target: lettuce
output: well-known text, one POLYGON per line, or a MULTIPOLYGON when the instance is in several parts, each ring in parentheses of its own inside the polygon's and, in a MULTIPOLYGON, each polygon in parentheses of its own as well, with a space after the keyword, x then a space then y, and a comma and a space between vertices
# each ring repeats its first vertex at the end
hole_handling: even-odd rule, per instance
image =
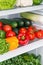
POLYGON ((13 8, 16 3, 16 0, 0 0, 0 10, 7 9, 13 8))

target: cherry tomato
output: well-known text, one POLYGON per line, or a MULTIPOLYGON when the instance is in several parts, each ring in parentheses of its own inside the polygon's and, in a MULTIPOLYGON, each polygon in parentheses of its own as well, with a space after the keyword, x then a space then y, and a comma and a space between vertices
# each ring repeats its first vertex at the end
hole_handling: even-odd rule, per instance
POLYGON ((27 33, 29 40, 34 40, 35 38, 35 33, 28 33, 30 32, 27 33))
POLYGON ((27 29, 25 28, 21 28, 19 31, 19 33, 23 33, 23 34, 27 32, 27 29))
POLYGON ((0 21, 0 27, 4 26, 3 25, 2 21, 1 23, 0 21))
POLYGON ((36 30, 37 29, 33 26, 28 27, 28 30, 27 31, 31 33, 35 32, 36 30))
POLYGON ((43 38, 43 30, 39 30, 35 32, 36 37, 40 39, 43 38))
POLYGON ((9 25, 4 25, 3 29, 6 33, 7 32, 12 30, 12 27, 9 25))
POLYGON ((16 33, 12 31, 8 31, 6 34, 6 37, 9 37, 16 36, 16 33))

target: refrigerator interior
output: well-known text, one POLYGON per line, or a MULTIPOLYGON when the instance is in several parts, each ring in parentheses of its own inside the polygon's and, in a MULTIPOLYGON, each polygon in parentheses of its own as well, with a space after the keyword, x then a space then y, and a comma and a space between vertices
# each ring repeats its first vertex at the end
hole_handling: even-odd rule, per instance
MULTIPOLYGON (((39 55, 40 53, 41 57, 41 65, 43 65, 43 47, 39 47, 41 48, 38 48, 27 53, 33 53, 37 55, 39 55)), ((12 15, 4 16, 0 17, 0 19, 3 18, 9 19, 10 17, 10 19, 15 18, 19 18, 20 16, 20 14, 16 14, 15 16, 14 14, 12 15)))
MULTIPOLYGON (((0 55, 0 62, 11 58, 17 56, 26 52, 31 54, 32 53, 37 54, 35 55, 39 55, 40 53, 41 57, 41 65, 43 65, 43 46, 42 48, 43 44, 43 39, 41 40, 36 41, 36 40, 29 45, 29 44, 26 46, 18 48, 16 50, 6 53, 2 55, 0 55), (30 49, 29 47, 30 45, 30 49), (41 42, 42 42, 42 43, 41 44, 41 42), (38 43, 39 43, 39 44, 38 45, 38 43), (33 51, 33 49, 34 49, 34 50, 33 51)), ((0 19, 4 19, 3 18, 7 19, 20 18, 20 14, 18 13, 25 12, 31 12, 43 15, 43 1, 40 5, 34 6, 36 5, 31 6, 27 7, 29 6, 25 7, 17 7, 16 9, 16 7, 13 9, 0 11, 0 19), (42 9, 42 10, 41 11, 41 9, 42 9), (37 12, 37 10, 38 10, 38 11, 37 12)), ((36 24, 34 21, 33 25, 37 26, 37 29, 39 26, 42 30, 43 29, 43 25, 41 25, 41 24, 37 22, 36 24)))

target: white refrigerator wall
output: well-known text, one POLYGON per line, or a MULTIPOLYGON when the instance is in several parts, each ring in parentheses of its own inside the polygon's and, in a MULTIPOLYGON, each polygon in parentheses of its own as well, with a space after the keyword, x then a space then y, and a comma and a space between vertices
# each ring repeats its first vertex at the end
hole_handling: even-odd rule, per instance
POLYGON ((41 56, 41 64, 43 65, 43 47, 42 47, 38 49, 37 50, 37 54, 40 54, 41 56))

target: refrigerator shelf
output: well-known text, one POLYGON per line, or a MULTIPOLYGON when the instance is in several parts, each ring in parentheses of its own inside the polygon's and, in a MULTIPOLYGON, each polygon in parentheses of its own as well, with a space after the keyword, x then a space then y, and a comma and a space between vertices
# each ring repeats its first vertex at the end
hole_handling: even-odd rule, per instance
POLYGON ((20 47, 15 50, 11 51, 8 52, 2 55, 0 55, 0 62, 2 62, 3 61, 11 58, 19 55, 29 51, 33 50, 37 48, 39 48, 43 46, 43 39, 33 42, 32 43, 25 46, 20 47))
POLYGON ((37 10, 31 12, 41 15, 43 15, 43 9, 39 10, 37 10))
POLYGON ((27 7, 22 7, 9 10, 6 10, 0 11, 0 16, 2 16, 14 14, 25 12, 29 12, 30 11, 43 9, 43 4, 40 5, 27 7))

